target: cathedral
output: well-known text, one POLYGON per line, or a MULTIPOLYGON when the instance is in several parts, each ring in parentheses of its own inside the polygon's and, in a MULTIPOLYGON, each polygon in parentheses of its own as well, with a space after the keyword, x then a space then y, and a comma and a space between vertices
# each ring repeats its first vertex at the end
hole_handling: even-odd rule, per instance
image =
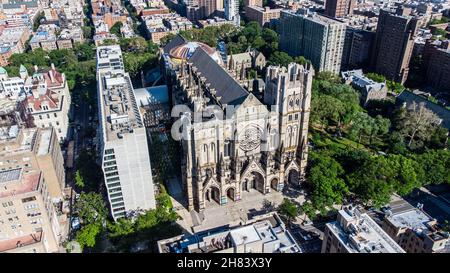
POLYGON ((200 212, 213 202, 221 205, 245 199, 247 195, 257 192, 267 194, 273 191, 282 191, 287 184, 299 185, 303 179, 307 162, 307 138, 310 110, 311 88, 314 71, 311 65, 304 66, 292 63, 287 67, 270 66, 266 68, 265 86, 262 100, 244 88, 228 69, 223 57, 214 49, 203 43, 186 41, 181 36, 177 36, 163 48, 163 61, 173 106, 182 105, 186 110, 182 112, 172 128, 172 137, 174 131, 179 131, 182 136, 180 140, 182 144, 182 182, 188 201, 188 209, 200 212))

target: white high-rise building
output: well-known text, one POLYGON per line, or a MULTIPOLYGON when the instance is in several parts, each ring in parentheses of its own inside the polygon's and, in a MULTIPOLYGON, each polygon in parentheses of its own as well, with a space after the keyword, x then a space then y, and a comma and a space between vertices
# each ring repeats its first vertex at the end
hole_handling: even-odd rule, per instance
POLYGON ((155 200, 149 153, 147 143, 147 136, 142 116, 137 105, 133 88, 129 74, 125 72, 123 63, 122 54, 119 46, 101 46, 97 48, 97 76, 99 105, 101 154, 102 158, 102 166, 110 204, 111 214, 115 220, 135 212, 155 208, 155 200))
POLYGON ((237 0, 224 0, 224 6, 225 18, 229 21, 233 21, 238 27, 240 24, 239 5, 239 1, 237 0))

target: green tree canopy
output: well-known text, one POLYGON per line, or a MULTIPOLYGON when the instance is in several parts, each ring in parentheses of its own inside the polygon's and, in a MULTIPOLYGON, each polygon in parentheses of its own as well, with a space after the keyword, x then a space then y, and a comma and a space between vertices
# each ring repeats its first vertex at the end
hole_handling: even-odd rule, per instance
POLYGON ((111 34, 115 34, 117 37, 121 37, 122 36, 121 33, 121 28, 123 27, 123 23, 119 21, 117 22, 111 27, 110 32, 111 34))
POLYGON ((98 235, 99 235, 101 231, 101 227, 100 224, 96 223, 92 223, 90 224, 84 225, 82 229, 77 232, 75 240, 80 244, 81 249, 85 249, 83 248, 88 247, 93 248, 96 244, 96 239, 98 235))
POLYGON ((285 216, 288 220, 288 225, 290 225, 290 222, 298 216, 299 212, 297 205, 290 200, 286 198, 285 197, 283 201, 280 205, 278 209, 281 214, 285 216))
POLYGON ((344 196, 349 192, 344 180, 340 176, 344 174, 344 170, 342 167, 336 160, 329 156, 324 156, 313 153, 312 154, 311 168, 308 173, 308 180, 312 188, 312 195, 311 199, 314 206, 319 209, 323 209, 325 207, 330 207, 336 204, 342 204, 344 196))
POLYGON ((74 207, 74 211, 78 214, 83 223, 84 224, 99 223, 101 226, 106 219, 108 214, 107 206, 101 195, 96 193, 81 193, 79 198, 75 203, 74 207))

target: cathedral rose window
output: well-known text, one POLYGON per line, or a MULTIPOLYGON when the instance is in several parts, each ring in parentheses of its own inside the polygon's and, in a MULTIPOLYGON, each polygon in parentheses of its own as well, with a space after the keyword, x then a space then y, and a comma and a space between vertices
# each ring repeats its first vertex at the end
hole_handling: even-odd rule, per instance
POLYGON ((261 142, 262 130, 259 128, 255 126, 250 126, 245 129, 243 133, 241 133, 239 138, 240 144, 240 148, 245 151, 249 151, 253 150, 259 146, 261 142))

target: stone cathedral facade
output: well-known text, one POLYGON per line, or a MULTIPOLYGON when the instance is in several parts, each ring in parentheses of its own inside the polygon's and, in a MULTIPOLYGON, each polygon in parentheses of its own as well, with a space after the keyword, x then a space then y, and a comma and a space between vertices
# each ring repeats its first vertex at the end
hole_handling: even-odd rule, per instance
POLYGON ((236 202, 257 191, 264 195, 274 191, 280 191, 288 184, 300 184, 303 178, 307 161, 307 137, 310 111, 311 87, 314 70, 310 65, 304 66, 292 63, 287 67, 277 67, 271 66, 267 68, 263 101, 259 100, 236 81, 213 49, 201 43, 188 46, 180 40, 177 45, 170 44, 163 50, 166 66, 166 74, 172 94, 172 105, 185 105, 185 110, 175 124, 180 125, 175 129, 182 133, 182 182, 188 198, 188 210, 203 211, 212 201, 222 205, 232 202, 236 202))

